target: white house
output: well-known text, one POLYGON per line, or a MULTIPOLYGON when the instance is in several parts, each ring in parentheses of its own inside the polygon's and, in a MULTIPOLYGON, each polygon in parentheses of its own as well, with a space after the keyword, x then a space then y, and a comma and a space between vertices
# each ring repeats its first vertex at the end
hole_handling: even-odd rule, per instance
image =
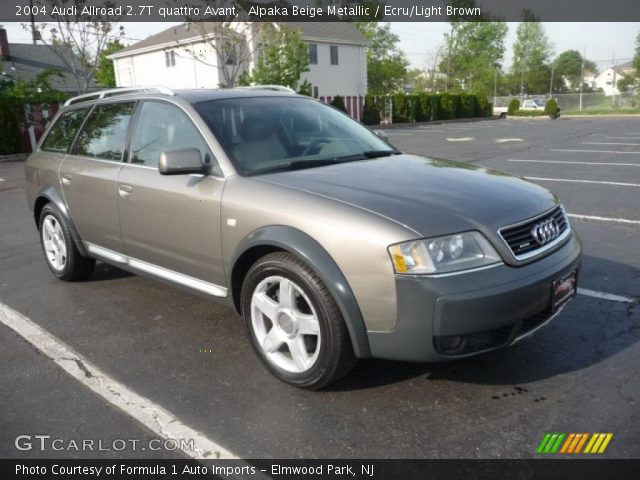
POLYGON ((633 62, 630 61, 623 64, 611 66, 596 76, 591 79, 585 79, 596 89, 601 88, 607 96, 617 95, 620 94, 617 84, 618 82, 623 76, 634 72, 633 62))
MULTIPOLYGON (((184 24, 164 30, 109 56, 113 60, 117 86, 123 87, 149 85, 162 85, 174 88, 215 88, 225 84, 220 65, 225 62, 225 68, 238 68, 232 55, 224 59, 210 46, 211 38, 220 37, 220 31, 213 26, 184 24)), ((367 41, 354 25, 344 22, 317 23, 311 22, 288 22, 286 26, 302 30, 302 40, 309 46, 309 71, 302 74, 301 82, 307 80, 312 86, 314 96, 360 96, 366 94, 367 82, 366 50, 367 41)), ((257 52, 253 47, 250 24, 242 23, 236 30, 243 33, 251 50, 257 52)), ((241 70, 253 68, 257 53, 247 65, 241 65, 241 70)))

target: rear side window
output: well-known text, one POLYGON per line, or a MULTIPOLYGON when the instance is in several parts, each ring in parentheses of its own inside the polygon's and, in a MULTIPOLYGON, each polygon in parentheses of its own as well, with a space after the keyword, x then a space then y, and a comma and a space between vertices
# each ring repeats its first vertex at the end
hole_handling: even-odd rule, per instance
POLYGON ((75 153, 79 155, 114 161, 121 161, 129 124, 136 102, 122 102, 96 106, 85 123, 79 135, 75 153))
POLYGON ((51 152, 66 153, 69 149, 77 131, 81 125, 89 109, 90 108, 82 108, 69 111, 62 114, 55 123, 41 146, 41 150, 51 152))

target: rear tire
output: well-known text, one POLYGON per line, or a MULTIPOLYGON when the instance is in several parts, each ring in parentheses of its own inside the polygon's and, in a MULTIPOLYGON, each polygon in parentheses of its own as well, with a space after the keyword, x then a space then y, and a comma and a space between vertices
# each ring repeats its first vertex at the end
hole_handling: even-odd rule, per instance
POLYGON ((95 266, 95 259, 83 256, 78 250, 70 232, 70 228, 65 219, 52 204, 46 204, 40 214, 39 225, 40 241, 47 265, 51 271, 58 279, 68 281, 75 281, 84 279, 91 274, 95 266))
POLYGON ((262 257, 250 269, 244 281, 241 294, 241 305, 242 313, 253 348, 271 373, 279 379, 296 387, 310 389, 320 389, 338 380, 350 372, 357 362, 344 319, 332 295, 313 269, 293 255, 285 252, 277 252, 262 257))

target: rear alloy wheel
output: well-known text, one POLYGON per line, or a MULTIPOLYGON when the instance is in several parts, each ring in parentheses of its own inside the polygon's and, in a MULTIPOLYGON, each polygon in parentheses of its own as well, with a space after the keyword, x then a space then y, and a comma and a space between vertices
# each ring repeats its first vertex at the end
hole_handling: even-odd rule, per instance
POLYGON ((62 216, 50 203, 43 207, 40 216, 39 227, 41 243, 44 255, 48 265, 53 274, 61 280, 72 281, 84 279, 94 270, 95 260, 81 255, 72 239, 68 226, 62 216))
POLYGON ((271 372, 281 380, 298 387, 318 389, 338 379, 348 373, 355 364, 355 358, 345 324, 339 309, 329 291, 312 269, 291 254, 280 252, 265 256, 254 264, 248 273, 242 291, 243 316, 254 348, 271 372))

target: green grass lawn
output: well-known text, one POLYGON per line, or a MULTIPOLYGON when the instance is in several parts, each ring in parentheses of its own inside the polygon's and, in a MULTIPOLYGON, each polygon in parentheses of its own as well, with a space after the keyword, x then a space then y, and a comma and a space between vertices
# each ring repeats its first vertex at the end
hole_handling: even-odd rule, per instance
POLYGON ((577 109, 566 110, 562 110, 560 115, 607 115, 630 114, 640 114, 640 108, 620 108, 616 109, 610 108, 586 108, 581 111, 577 109))

